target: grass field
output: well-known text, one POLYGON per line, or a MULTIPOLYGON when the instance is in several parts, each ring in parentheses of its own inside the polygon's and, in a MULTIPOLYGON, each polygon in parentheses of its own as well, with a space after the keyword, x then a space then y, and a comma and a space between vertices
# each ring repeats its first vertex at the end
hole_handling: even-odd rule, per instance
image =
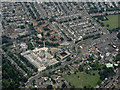
POLYGON ((105 26, 105 28, 111 30, 117 28, 118 28, 118 20, 119 18, 117 17, 120 17, 120 13, 119 15, 109 15, 107 16, 108 20, 104 21, 99 21, 102 22, 103 22, 105 26), (107 27, 107 24, 109 24, 109 27, 107 27))
POLYGON ((64 78, 72 85, 70 86, 75 86, 75 88, 84 88, 85 86, 88 87, 95 87, 100 80, 100 76, 99 76, 97 71, 94 71, 90 72, 91 74, 92 75, 88 74, 84 73, 86 72, 79 72, 75 74, 68 75, 64 75, 64 78), (95 73, 95 75, 92 74, 95 73))

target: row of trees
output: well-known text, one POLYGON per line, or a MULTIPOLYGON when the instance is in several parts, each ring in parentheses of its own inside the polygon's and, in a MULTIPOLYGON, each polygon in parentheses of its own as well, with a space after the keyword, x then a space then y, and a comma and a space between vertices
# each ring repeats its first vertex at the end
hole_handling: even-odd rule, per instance
POLYGON ((50 38, 50 40, 55 41, 59 40, 54 36, 55 37, 50 38))
POLYGON ((57 62, 59 63, 49 66, 48 65, 46 69, 50 69, 55 68, 61 65, 61 62, 57 62))
POLYGON ((8 49, 4 44, 4 47, 2 44, 2 48, 6 53, 8 49))
POLYGON ((29 50, 33 50, 34 48, 35 47, 31 44, 33 43, 27 43, 28 47, 29 50))
POLYGON ((50 31, 50 28, 49 30, 48 25, 47 25, 42 28, 46 31, 50 31))
POLYGON ((78 18, 69 19, 63 20, 65 21, 61 21, 58 23, 64 23, 69 22, 73 20, 81 19, 81 16, 78 16, 78 18))
POLYGON ((98 13, 99 11, 96 7, 92 8, 94 7, 90 7, 90 9, 88 13, 90 14, 94 13, 98 13))
POLYGON ((26 68, 27 67, 23 65, 20 60, 16 59, 18 58, 14 56, 12 52, 9 51, 8 54, 12 59, 13 60, 17 63, 19 67, 20 67, 27 73, 29 77, 32 75, 32 72, 26 68))
POLYGON ((29 67, 31 68, 36 72, 39 70, 33 65, 24 57, 19 54, 17 54, 20 59, 29 67))
POLYGON ((102 81, 109 76, 111 76, 115 74, 114 69, 115 68, 108 68, 105 66, 100 66, 102 65, 97 62, 93 63, 91 63, 90 66, 91 66, 93 70, 98 70, 99 72, 98 73, 100 76, 101 81, 102 81))
POLYGON ((15 67, 16 66, 11 65, 10 61, 6 58, 5 59, 4 55, 2 55, 2 73, 3 71, 2 76, 2 87, 5 88, 18 88, 20 86, 20 82, 21 82, 25 83, 27 80, 27 78, 22 75, 23 74, 19 72, 15 67))
POLYGON ((23 29, 26 27, 23 25, 19 26, 17 27, 23 29))
POLYGON ((83 41, 84 40, 91 38, 96 39, 100 37, 100 34, 94 34, 96 35, 91 35, 83 37, 83 41))
POLYGON ((40 18, 40 14, 38 12, 36 8, 35 8, 33 3, 29 3, 31 4, 31 6, 36 14, 37 17, 40 18))
POLYGON ((68 61, 72 60, 71 59, 71 57, 69 57, 65 60, 68 61))
POLYGON ((2 44, 5 44, 5 47, 7 47, 14 44, 12 43, 14 42, 12 42, 10 37, 4 36, 2 36, 2 44))
POLYGON ((36 18, 34 14, 30 8, 30 6, 25 3, 26 6, 30 14, 33 19, 37 19, 36 18))
POLYGON ((67 37, 67 41, 72 41, 72 39, 66 35, 62 30, 61 32, 65 35, 63 36, 67 37))
MULTIPOLYGON (((101 7, 101 9, 99 11, 98 8, 94 6, 95 7, 90 7, 90 4, 87 5, 91 8, 90 9, 88 13, 90 14, 95 13, 101 13, 105 11, 104 8, 101 7)), ((114 4, 116 3, 113 3, 114 7, 111 6, 109 9, 107 5, 106 6, 106 11, 118 11, 120 9, 114 4)))
POLYGON ((11 38, 6 36, 2 36, 2 44, 7 43, 9 42, 11 38))
POLYGON ((93 16, 93 17, 98 19, 99 20, 104 21, 109 19, 105 16, 107 15, 99 15, 97 16, 93 16))
POLYGON ((120 29, 120 27, 116 27, 118 28, 115 28, 111 30, 109 30, 110 33, 114 32, 118 32, 120 29))
POLYGON ((36 25, 39 26, 45 23, 46 22, 40 22, 36 25))
POLYGON ((98 74, 100 75, 100 79, 103 80, 109 76, 113 76, 115 73, 113 68, 107 68, 106 66, 104 67, 103 68, 101 71, 100 70, 98 74))
POLYGON ((6 52, 7 52, 9 46, 14 44, 12 43, 14 42, 12 42, 10 37, 4 36, 2 36, 2 44, 6 44, 4 45, 2 45, 2 49, 6 52))
POLYGON ((30 30, 35 30, 33 24, 31 23, 32 24, 28 24, 30 30))
POLYGON ((23 35, 16 38, 17 40, 21 40, 21 39, 26 37, 30 35, 28 34, 24 35, 23 35))
MULTIPOLYGON (((51 46, 59 46, 61 44, 57 43, 54 43, 46 42, 46 45, 51 46)), ((36 41, 37 44, 42 44, 44 43, 40 41, 36 41)))

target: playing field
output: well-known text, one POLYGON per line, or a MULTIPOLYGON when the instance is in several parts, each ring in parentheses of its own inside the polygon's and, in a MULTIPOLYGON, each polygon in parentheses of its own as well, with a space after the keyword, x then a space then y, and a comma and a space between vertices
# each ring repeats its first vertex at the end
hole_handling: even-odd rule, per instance
MULTIPOLYGON (((120 13, 119 15, 109 15, 107 16, 108 20, 104 21, 99 21, 102 22, 103 22, 105 26, 105 28, 111 30, 117 28, 118 28, 118 22, 119 18, 117 17, 120 17, 120 13), (109 25, 109 27, 106 26, 109 25)), ((119 26, 120 26, 120 25, 119 24, 119 26)))
POLYGON ((90 74, 88 74, 84 73, 86 72, 78 72, 77 74, 65 75, 64 74, 64 78, 72 85, 70 86, 75 86, 75 88, 84 88, 85 86, 89 88, 90 87, 94 87, 98 84, 97 83, 100 79, 100 78, 97 71, 92 71, 90 76, 90 74), (95 73, 95 75, 92 74, 95 73))

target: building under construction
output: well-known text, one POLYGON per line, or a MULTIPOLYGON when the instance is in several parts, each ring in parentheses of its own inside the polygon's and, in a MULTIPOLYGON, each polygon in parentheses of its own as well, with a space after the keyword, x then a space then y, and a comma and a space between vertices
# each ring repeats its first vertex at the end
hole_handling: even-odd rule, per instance
POLYGON ((29 62, 31 62, 34 66, 38 68, 38 71, 42 71, 42 70, 46 69, 47 66, 53 65, 59 62, 60 61, 58 61, 48 52, 48 48, 45 47, 41 48, 36 48, 33 50, 29 50, 23 53, 20 54, 22 55, 26 58, 27 58, 29 62))

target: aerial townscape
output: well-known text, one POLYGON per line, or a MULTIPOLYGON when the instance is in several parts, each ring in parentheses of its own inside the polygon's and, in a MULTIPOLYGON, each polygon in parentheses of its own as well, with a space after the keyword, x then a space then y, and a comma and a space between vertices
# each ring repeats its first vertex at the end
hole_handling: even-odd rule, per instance
POLYGON ((72 88, 109 88, 120 89, 120 6, 120 2, 103 2, 67 2, 67 0, 63 2, 59 2, 56 0, 49 0, 49 2, 1 2, 0 7, 0 11, 1 25, 1 32, 2 42, 0 50, 2 57, 2 73, 2 88, 30 88, 28 89, 37 88, 55 89, 72 88))

